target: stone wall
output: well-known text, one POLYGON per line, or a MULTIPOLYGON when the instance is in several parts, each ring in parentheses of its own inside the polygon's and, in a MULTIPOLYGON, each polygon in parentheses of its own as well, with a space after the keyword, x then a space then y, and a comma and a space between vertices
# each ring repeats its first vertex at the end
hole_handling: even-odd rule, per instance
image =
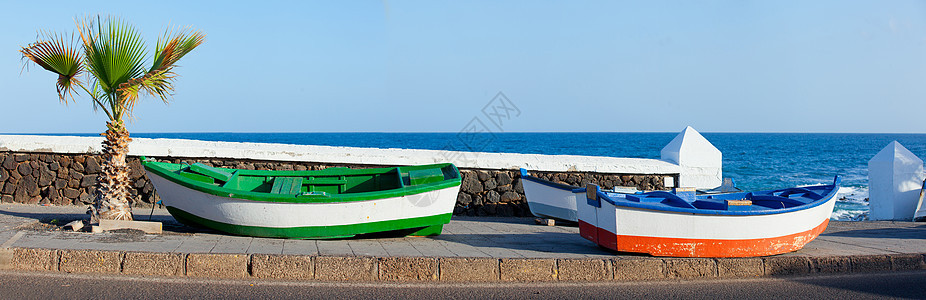
MULTIPOLYGON (((0 151, 0 201, 33 204, 74 205, 86 205, 92 203, 102 160, 96 155, 87 154, 24 153, 0 151)), ((465 169, 461 169, 463 181, 454 212, 458 215, 485 216, 530 216, 518 170, 465 169)), ((631 186, 647 190, 663 189, 664 177, 673 177, 676 183, 679 174, 611 174, 576 172, 530 172, 533 176, 557 182, 583 187, 587 183, 596 183, 607 189, 617 186, 631 186)), ((190 164, 198 162, 217 167, 258 170, 317 170, 332 167, 370 168, 387 166, 375 165, 339 164, 311 162, 294 162, 209 158, 153 158, 159 161, 190 164)), ((129 157, 128 164, 132 170, 130 177, 133 181, 130 192, 133 207, 149 207, 160 199, 147 177, 137 157, 129 157)))

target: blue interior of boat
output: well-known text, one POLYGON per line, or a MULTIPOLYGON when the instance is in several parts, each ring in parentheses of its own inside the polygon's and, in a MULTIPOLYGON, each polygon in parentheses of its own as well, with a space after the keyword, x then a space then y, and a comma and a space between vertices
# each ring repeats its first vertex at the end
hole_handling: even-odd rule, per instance
POLYGON ((782 213, 810 208, 824 203, 834 198, 841 181, 840 177, 836 176, 832 184, 788 188, 764 191, 699 194, 687 190, 678 194, 666 191, 638 192, 631 194, 598 190, 597 193, 588 193, 586 188, 557 183, 531 176, 522 168, 520 178, 555 188, 586 194, 587 204, 600 208, 602 201, 608 202, 616 206, 630 207, 653 210, 700 214, 735 215, 754 215, 782 213))
MULTIPOLYGON (((596 206, 601 205, 596 201, 606 201, 615 205, 665 211, 690 212, 704 214, 723 214, 746 215, 776 213, 804 209, 818 205, 831 198, 838 188, 840 180, 837 176, 832 185, 822 185, 753 192, 746 192, 696 195, 693 199, 689 197, 680 197, 672 192, 660 191, 630 194, 601 191, 597 192, 600 199, 589 199, 589 203, 596 206)), ((583 193, 585 188, 581 188, 583 193)), ((577 188, 574 192, 579 192, 577 188)))

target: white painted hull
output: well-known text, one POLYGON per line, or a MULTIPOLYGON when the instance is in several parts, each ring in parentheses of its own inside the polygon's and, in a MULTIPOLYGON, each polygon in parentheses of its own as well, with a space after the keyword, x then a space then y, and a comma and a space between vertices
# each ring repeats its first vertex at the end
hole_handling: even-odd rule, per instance
POLYGON ((410 195, 372 200, 326 203, 286 203, 245 200, 213 195, 188 188, 159 176, 153 172, 148 172, 149 177, 155 186, 163 204, 203 219, 224 224, 271 228, 325 227, 394 221, 451 214, 456 201, 459 186, 410 195))
MULTIPOLYGON (((776 214, 758 215, 713 215, 650 210, 616 205, 606 201, 601 201, 601 208, 586 204, 579 206, 578 211, 581 235, 604 247, 619 251, 647 253, 658 256, 695 257, 740 257, 772 255, 798 250, 824 231, 835 204, 835 191, 824 203, 806 209, 776 214)), ((584 192, 577 196, 585 197, 584 192)))
MULTIPOLYGON (((552 187, 530 180, 526 180, 522 178, 522 184, 528 205, 533 215, 544 218, 553 218, 575 222, 578 220, 577 215, 577 196, 573 192, 566 190, 552 187)), ((581 199, 584 199, 584 193, 583 195, 581 199)))

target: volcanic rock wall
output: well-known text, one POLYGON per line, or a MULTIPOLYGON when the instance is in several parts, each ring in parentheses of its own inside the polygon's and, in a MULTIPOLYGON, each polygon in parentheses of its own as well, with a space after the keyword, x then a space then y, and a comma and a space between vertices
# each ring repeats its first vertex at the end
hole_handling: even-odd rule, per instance
MULTIPOLYGON (((33 204, 70 205, 87 205, 93 202, 102 160, 95 154, 30 153, 3 151, 0 155, 0 201, 33 204)), ((514 170, 460 168, 463 179, 454 214, 477 216, 529 216, 519 172, 514 170)), ((583 187, 587 183, 595 183, 607 189, 617 186, 630 186, 645 190, 662 190, 667 176, 678 182, 678 174, 613 174, 582 172, 530 172, 534 176, 551 181, 583 187)), ((332 167, 366 168, 387 167, 382 165, 339 164, 312 162, 269 161, 241 159, 152 157, 159 161, 193 163, 199 162, 216 167, 257 170, 316 170, 332 167)), ((160 200, 137 157, 129 157, 128 162, 131 169, 132 188, 130 192, 132 205, 136 207, 149 207, 160 200)))

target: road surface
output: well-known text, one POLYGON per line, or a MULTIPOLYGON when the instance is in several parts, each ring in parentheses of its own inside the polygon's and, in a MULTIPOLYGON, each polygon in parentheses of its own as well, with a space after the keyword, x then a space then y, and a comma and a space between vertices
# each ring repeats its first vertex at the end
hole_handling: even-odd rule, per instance
POLYGON ((782 299, 850 299, 903 298, 926 299, 926 271, 803 277, 726 280, 671 281, 631 283, 585 284, 544 283, 442 284, 342 283, 295 282, 252 280, 214 280, 206 279, 141 277, 0 271, 0 298, 7 299, 273 299, 408 299, 435 298, 474 299, 574 299, 605 298, 636 299, 643 298, 666 299, 672 298, 713 299, 777 298, 782 299))

